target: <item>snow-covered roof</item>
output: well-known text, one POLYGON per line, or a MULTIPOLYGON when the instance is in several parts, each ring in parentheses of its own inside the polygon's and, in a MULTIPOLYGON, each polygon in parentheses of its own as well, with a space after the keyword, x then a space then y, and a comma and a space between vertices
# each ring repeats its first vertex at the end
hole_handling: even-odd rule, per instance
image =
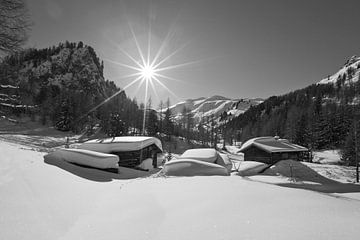
POLYGON ((83 149, 71 149, 61 148, 56 151, 48 154, 44 156, 45 160, 49 160, 60 159, 65 160, 65 161, 91 167, 103 169, 118 168, 119 157, 117 155, 111 154, 102 153, 83 149))
POLYGON ((130 151, 136 151, 145 148, 154 144, 163 152, 161 141, 158 139, 153 137, 139 136, 120 136, 122 137, 117 137, 101 139, 96 139, 87 141, 80 145, 79 148, 102 152, 107 153, 113 152, 130 151))
POLYGON ((217 160, 218 156, 218 154, 216 150, 212 148, 200 148, 198 149, 190 149, 185 151, 179 158, 182 159, 193 159, 201 161, 213 163, 217 160))
POLYGON ((279 152, 291 152, 308 151, 308 149, 299 145, 298 145, 291 143, 286 139, 281 139, 277 137, 274 137, 268 136, 266 137, 262 137, 254 138, 249 140, 243 144, 239 151, 243 152, 247 149, 252 146, 254 146, 265 151, 270 153, 279 152))

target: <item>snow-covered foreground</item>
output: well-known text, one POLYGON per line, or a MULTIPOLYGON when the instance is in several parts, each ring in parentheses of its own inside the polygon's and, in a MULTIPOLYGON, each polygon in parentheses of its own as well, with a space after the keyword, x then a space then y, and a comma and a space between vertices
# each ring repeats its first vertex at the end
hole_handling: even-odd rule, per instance
POLYGON ((130 178, 132 172, 110 173, 92 169, 83 169, 77 166, 55 163, 45 164, 43 158, 44 153, 33 151, 16 144, 0 141, 0 239, 165 239, 320 239, 357 239, 360 234, 359 222, 360 212, 360 190, 356 191, 358 186, 353 186, 352 191, 339 194, 330 194, 270 184, 281 181, 275 176, 262 176, 246 178, 238 176, 174 177, 167 178, 155 177, 130 178))

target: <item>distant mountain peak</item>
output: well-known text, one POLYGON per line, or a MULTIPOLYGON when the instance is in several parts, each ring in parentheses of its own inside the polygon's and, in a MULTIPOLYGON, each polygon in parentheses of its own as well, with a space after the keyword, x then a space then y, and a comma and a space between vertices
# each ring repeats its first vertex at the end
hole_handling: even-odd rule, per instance
POLYGON ((218 118, 225 113, 230 116, 234 117, 244 112, 251 106, 256 105, 262 102, 263 100, 258 98, 252 99, 232 99, 218 95, 216 95, 209 97, 201 97, 194 99, 188 99, 184 101, 178 103, 170 107, 170 109, 175 119, 182 119, 182 113, 185 108, 192 113, 196 123, 205 118, 218 118))
POLYGON ((206 101, 215 101, 226 100, 230 100, 232 99, 228 98, 218 95, 216 95, 206 98, 206 101))

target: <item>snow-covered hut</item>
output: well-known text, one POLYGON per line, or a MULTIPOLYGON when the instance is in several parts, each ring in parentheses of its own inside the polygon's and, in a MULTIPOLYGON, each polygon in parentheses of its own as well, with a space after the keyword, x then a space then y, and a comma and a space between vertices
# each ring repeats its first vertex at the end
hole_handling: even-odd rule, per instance
POLYGON ((244 161, 254 161, 261 162, 269 164, 273 164, 277 162, 277 161, 290 159, 299 161, 302 160, 307 160, 309 155, 309 150, 302 146, 294 144, 290 142, 286 139, 281 139, 277 137, 259 137, 251 139, 244 143, 241 147, 239 151, 244 153, 244 161))
POLYGON ((185 151, 178 159, 169 161, 164 165, 163 169, 163 173, 169 176, 209 176, 216 175, 227 176, 230 174, 232 167, 232 163, 226 154, 221 154, 213 148, 203 148, 199 149, 190 149, 185 151))
POLYGON ((161 141, 158 139, 153 137, 139 136, 122 136, 120 137, 115 137, 102 139, 98 139, 90 140, 82 144, 77 148, 84 149, 99 152, 117 155, 119 158, 119 165, 126 167, 141 167, 145 164, 144 161, 152 160, 152 165, 157 168, 157 154, 163 152, 161 141))

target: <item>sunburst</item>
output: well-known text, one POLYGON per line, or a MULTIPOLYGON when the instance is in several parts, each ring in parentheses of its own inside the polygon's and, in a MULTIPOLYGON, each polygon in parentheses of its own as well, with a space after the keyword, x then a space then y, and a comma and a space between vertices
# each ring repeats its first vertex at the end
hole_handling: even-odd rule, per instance
MULTIPOLYGON (((180 80, 165 74, 166 71, 198 63, 202 60, 166 65, 169 61, 189 44, 189 42, 182 45, 166 55, 164 53, 174 33, 173 29, 171 27, 163 40, 162 40, 158 49, 154 54, 151 54, 151 25, 149 21, 149 27, 147 43, 147 47, 142 47, 139 42, 134 30, 130 23, 128 24, 132 37, 133 42, 136 47, 137 56, 132 55, 115 42, 111 40, 112 42, 122 54, 126 56, 130 63, 125 63, 106 58, 103 59, 110 63, 132 71, 132 73, 127 75, 121 76, 121 78, 133 78, 133 80, 116 93, 109 97, 99 104, 91 109, 86 115, 95 110, 128 88, 138 83, 137 90, 138 90, 145 84, 144 104, 146 104, 149 93, 149 85, 151 88, 157 97, 158 96, 156 90, 155 83, 163 88, 177 99, 180 99, 171 89, 164 84, 163 80, 166 80, 184 82, 180 80), (146 49, 146 54, 144 54, 144 49, 146 49)), ((143 119, 143 125, 142 134, 144 134, 146 114, 146 110, 145 109, 143 119)))

